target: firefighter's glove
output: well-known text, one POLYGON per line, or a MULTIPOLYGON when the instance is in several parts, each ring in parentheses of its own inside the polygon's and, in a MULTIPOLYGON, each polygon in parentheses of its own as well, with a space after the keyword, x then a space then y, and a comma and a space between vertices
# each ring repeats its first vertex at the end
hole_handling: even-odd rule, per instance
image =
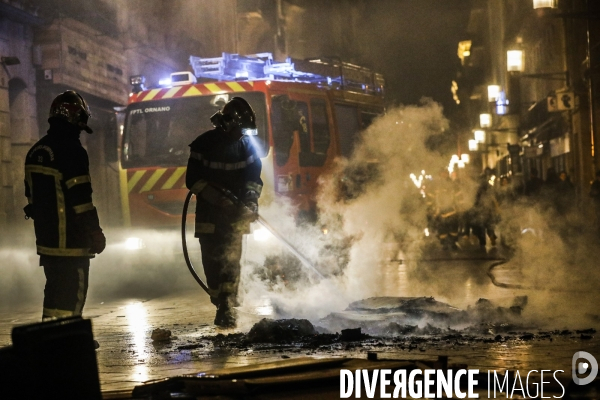
POLYGON ((34 219, 34 208, 33 204, 29 204, 23 208, 25 215, 25 219, 34 219))
POLYGON ((90 248, 89 252, 92 254, 98 254, 102 252, 106 245, 106 240, 99 223, 96 207, 92 209, 76 215, 76 219, 83 235, 87 236, 90 248))
POLYGON ((258 218, 258 206, 257 202, 251 201, 246 201, 243 208, 242 209, 242 217, 250 222, 255 222, 258 218))
POLYGON ((102 229, 98 228, 90 233, 91 245, 89 252, 92 254, 100 254, 105 249, 106 245, 106 239, 103 233, 102 229))

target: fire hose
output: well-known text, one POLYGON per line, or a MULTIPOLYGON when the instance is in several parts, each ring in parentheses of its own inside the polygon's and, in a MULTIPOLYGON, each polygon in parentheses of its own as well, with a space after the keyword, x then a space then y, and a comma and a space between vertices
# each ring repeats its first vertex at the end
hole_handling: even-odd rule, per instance
MULTIPOLYGON (((182 226, 181 230, 182 240, 182 247, 185 260, 188 268, 194 278, 204 291, 210 295, 208 286, 206 284, 199 276, 194 267, 189 256, 187 247, 186 226, 189 203, 193 194, 191 191, 189 191, 184 202, 182 214, 182 226)), ((256 221, 260 223, 263 226, 275 237, 301 262, 304 267, 308 269, 320 278, 324 277, 305 256, 288 241, 261 216, 258 213, 256 221)), ((229 191, 223 188, 216 187, 223 194, 231 200, 238 206, 247 208, 248 207, 229 191)))

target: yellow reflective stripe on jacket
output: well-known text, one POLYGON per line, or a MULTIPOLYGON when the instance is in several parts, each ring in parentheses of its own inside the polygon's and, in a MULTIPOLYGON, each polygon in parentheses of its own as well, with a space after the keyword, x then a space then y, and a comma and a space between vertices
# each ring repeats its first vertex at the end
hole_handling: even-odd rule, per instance
POLYGON ((36 165, 26 165, 25 170, 28 183, 30 187, 30 194, 33 198, 33 193, 32 174, 36 173, 53 176, 55 183, 58 223, 59 248, 63 250, 66 246, 66 218, 64 194, 61 186, 62 174, 57 170, 53 168, 36 165))
POLYGON ((203 191, 203 190, 207 185, 208 184, 207 181, 203 180, 199 180, 192 186, 193 187, 189 190, 193 193, 197 195, 198 194, 203 191))
POLYGON ((85 175, 76 177, 70 179, 65 182, 66 187, 69 189, 78 184, 89 183, 91 183, 91 177, 88 175, 85 175))
POLYGON ((92 202, 88 203, 87 203, 79 205, 73 206, 73 208, 76 214, 79 214, 87 211, 91 211, 95 209, 95 208, 92 202))
POLYGON ((211 234, 215 232, 215 224, 209 223, 196 223, 195 226, 195 233, 198 234, 211 234))
POLYGON ((259 184, 255 182, 250 182, 252 181, 246 183, 246 189, 255 191, 259 196, 262 190, 262 185, 259 184))
POLYGON ((25 168, 26 173, 40 173, 42 174, 54 176, 58 178, 58 179, 62 179, 62 173, 56 169, 53 168, 36 165, 26 165, 25 168))
POLYGON ((220 293, 227 294, 234 294, 237 288, 237 284, 232 282, 224 282, 223 284, 222 282, 219 288, 220 293))
POLYGON ((190 157, 199 161, 205 166, 212 169, 224 170, 228 171, 242 169, 255 162, 257 158, 253 155, 250 155, 245 161, 241 161, 233 163, 221 162, 207 160, 201 153, 192 151, 190 153, 190 157))
POLYGON ((37 245, 37 252, 40 254, 52 256, 71 256, 88 257, 91 255, 87 249, 81 248, 53 248, 41 246, 37 245))
POLYGON ((61 318, 68 317, 76 315, 74 311, 57 309, 43 308, 43 318, 44 320, 54 318, 61 318))
POLYGON ((66 215, 64 194, 62 188, 61 183, 59 179, 55 179, 56 198, 58 217, 59 248, 66 248, 66 215))
POLYGON ((85 303, 86 297, 86 290, 85 273, 83 268, 78 268, 78 283, 77 302, 75 306, 74 315, 81 315, 83 307, 85 303))

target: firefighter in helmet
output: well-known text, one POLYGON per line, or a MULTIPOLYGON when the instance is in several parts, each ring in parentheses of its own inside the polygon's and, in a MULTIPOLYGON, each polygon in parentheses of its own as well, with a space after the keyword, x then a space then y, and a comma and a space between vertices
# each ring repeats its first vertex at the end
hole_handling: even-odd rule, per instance
POLYGON ((262 187, 261 173, 262 165, 252 136, 257 134, 255 114, 248 102, 241 97, 233 97, 222 109, 211 117, 214 129, 203 133, 190 144, 191 149, 186 174, 186 185, 197 196, 195 236, 199 238, 202 256, 202 262, 212 303, 218 308, 214 322, 219 327, 228 328, 236 326, 236 317, 233 307, 237 305, 237 294, 241 267, 240 264, 243 234, 249 233, 249 224, 256 219, 258 214, 258 200, 262 187))
POLYGON ((33 218, 37 249, 46 278, 43 308, 43 319, 58 318, 81 315, 87 294, 90 259, 104 250, 106 242, 92 199, 92 189, 87 151, 81 145, 79 136, 82 130, 92 134, 92 130, 87 124, 91 115, 87 103, 77 92, 69 90, 58 95, 51 104, 48 121, 50 126, 48 132, 27 153, 25 163, 25 194, 29 202, 24 210, 27 218, 33 218))

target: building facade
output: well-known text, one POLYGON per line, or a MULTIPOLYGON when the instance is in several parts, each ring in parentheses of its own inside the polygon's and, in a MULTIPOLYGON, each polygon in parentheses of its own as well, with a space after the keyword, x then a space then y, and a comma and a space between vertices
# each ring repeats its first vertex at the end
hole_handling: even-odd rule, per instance
POLYGON ((599 2, 580 0, 473 0, 466 39, 458 45, 462 65, 457 81, 457 96, 464 111, 462 115, 469 121, 461 139, 466 149, 470 139, 472 158, 482 161, 480 166, 495 169, 498 176, 510 176, 520 188, 530 176, 532 171, 537 170, 542 179, 546 179, 553 169, 556 173, 565 170, 577 189, 578 201, 585 203, 594 174, 600 167, 600 158, 594 154, 594 139, 597 134, 598 107, 595 101, 598 77, 597 47, 600 42, 599 2))

